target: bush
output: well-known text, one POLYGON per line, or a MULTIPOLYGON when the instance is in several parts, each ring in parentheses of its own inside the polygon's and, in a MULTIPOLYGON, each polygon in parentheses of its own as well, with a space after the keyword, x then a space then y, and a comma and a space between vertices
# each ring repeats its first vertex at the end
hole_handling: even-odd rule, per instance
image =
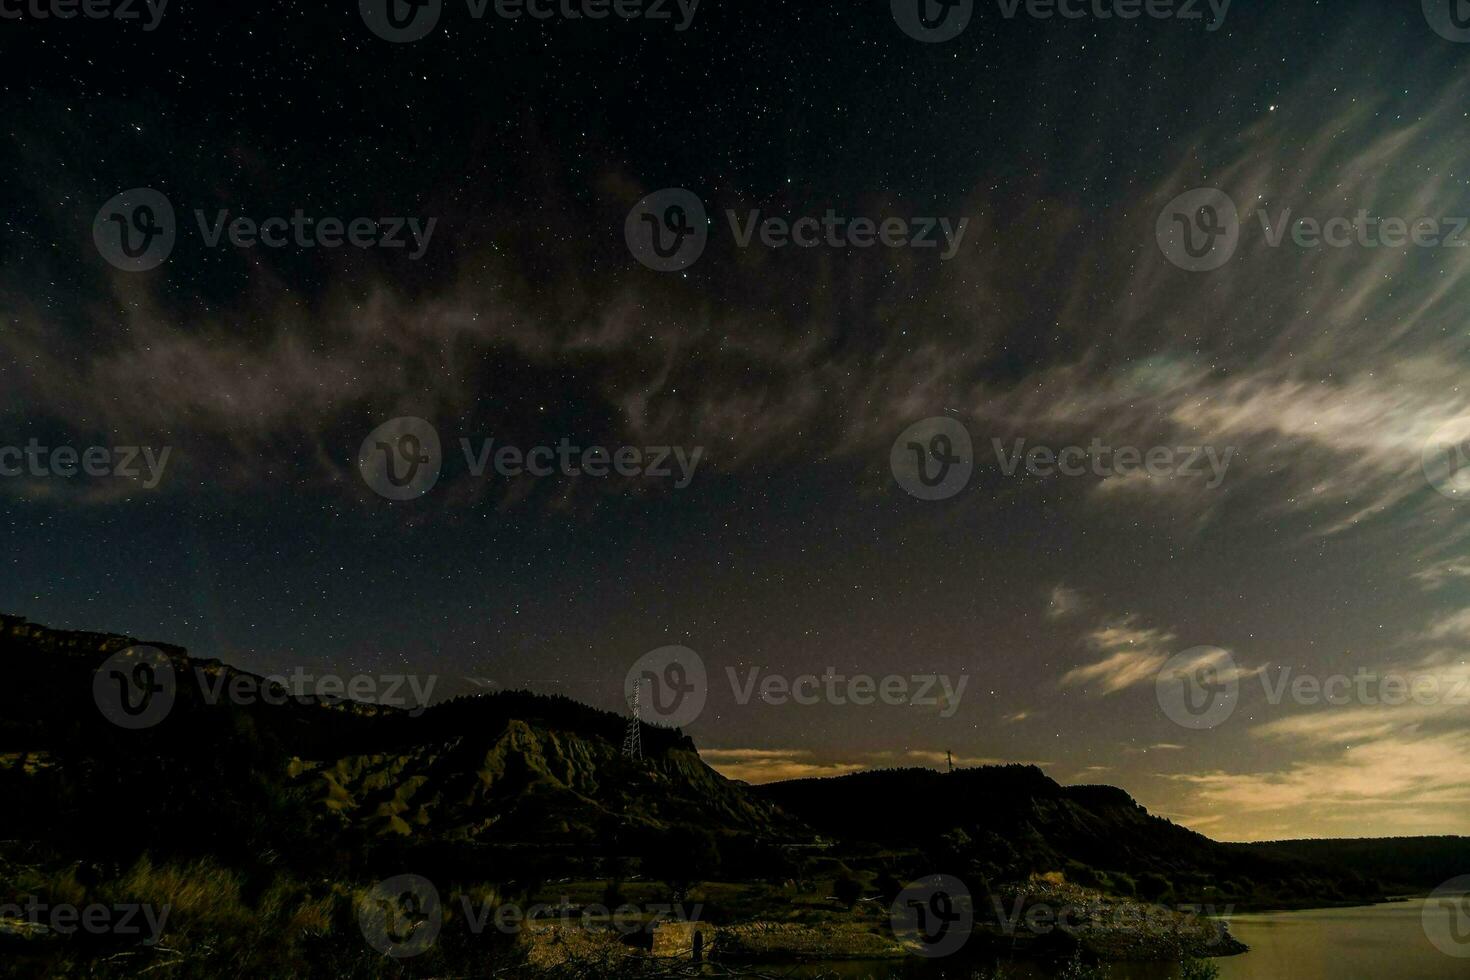
POLYGON ((1207 960, 1201 960, 1187 959, 1181 965, 1181 980, 1216 980, 1219 976, 1219 969, 1215 964, 1207 960))
POLYGON ((683 901, 695 883, 708 879, 719 869, 720 857, 715 838, 707 831, 693 827, 674 827, 661 837, 661 846, 643 858, 642 867, 646 873, 668 885, 675 901, 683 901))
POLYGON ((1172 888, 1170 881, 1162 875, 1150 872, 1139 877, 1137 885, 1138 895, 1145 900, 1151 902, 1156 902, 1163 898, 1172 888))
POLYGON ((902 891, 904 886, 900 881, 886 870, 879 873, 876 879, 875 884, 880 898, 886 908, 892 905, 902 891))
POLYGON ((1068 881, 1089 888, 1103 888, 1105 877, 1094 869, 1080 862, 1070 859, 1066 864, 1064 872, 1068 881))
POLYGON ((1072 959, 1057 975, 1058 980, 1108 980, 1109 972, 1105 967, 1097 964, 1086 964, 1081 961, 1080 954, 1072 959))

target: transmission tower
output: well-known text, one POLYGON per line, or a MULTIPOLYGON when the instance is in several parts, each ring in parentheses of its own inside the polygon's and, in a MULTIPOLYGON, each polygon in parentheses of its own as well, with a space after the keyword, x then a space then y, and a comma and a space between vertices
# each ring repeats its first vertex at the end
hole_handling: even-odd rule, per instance
POLYGON ((623 744, 623 755, 631 761, 638 762, 642 760, 641 742, 641 715, 640 708, 641 686, 635 686, 630 705, 632 716, 628 725, 623 744))

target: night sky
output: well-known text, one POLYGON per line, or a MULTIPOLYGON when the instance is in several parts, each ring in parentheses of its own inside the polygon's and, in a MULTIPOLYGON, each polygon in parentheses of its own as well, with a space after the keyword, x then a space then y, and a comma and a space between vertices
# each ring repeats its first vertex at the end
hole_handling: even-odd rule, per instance
POLYGON ((1155 811, 1220 839, 1470 832, 1470 690, 1432 705, 1270 703, 1261 677, 1396 672, 1454 685, 1470 675, 1470 504, 1424 474, 1425 447, 1470 438, 1465 346, 1470 249, 1270 246, 1254 214, 1470 216, 1470 46, 1441 38, 1415 2, 1236 2, 1217 31, 1200 21, 1003 18, 991 1, 953 41, 923 44, 900 30, 886 0, 702 0, 687 31, 672 22, 474 19, 454 0, 424 40, 398 44, 374 36, 353 2, 225 5, 173 0, 161 21, 1 19, 0 446, 170 447, 158 486, 118 477, 0 476, 0 610, 58 627, 106 630, 177 643, 257 672, 308 669, 436 674, 444 695, 476 690, 472 677, 623 710, 624 674, 647 651, 683 644, 709 665, 708 707, 687 729, 717 769, 753 781, 891 765, 1035 761, 1060 781, 1119 784, 1155 811), (737 247, 725 210, 791 218, 809 215, 970 219, 960 249, 737 247), (1031 445, 1207 446, 1237 450, 1219 487, 1198 478, 1005 475, 990 440, 1031 445), (474 476, 459 439, 516 445, 702 448, 694 479, 474 476), (958 707, 737 704, 725 676, 759 672, 968 676, 958 707), (426 249, 207 246, 192 214, 437 219, 426 249), (1189 272, 1168 261, 1154 235, 1162 208, 1194 187, 1223 188, 1242 209, 1240 247, 1218 271, 1189 272), (174 252, 153 271, 119 271, 98 253, 92 223, 109 198, 145 186, 165 194, 179 215, 174 252), (630 208, 661 188, 688 188, 710 213, 708 249, 682 272, 645 268, 623 239, 630 208), (392 503, 365 482, 358 453, 376 427, 405 416, 429 420, 443 441, 442 475, 424 496, 392 503), (1241 695, 1231 718, 1208 731, 1180 727, 1160 707, 1155 680, 1167 657, 1203 646, 1230 652, 1241 695), (911 424, 947 416, 974 437, 974 475, 947 500, 919 500, 899 486, 889 454, 911 424))

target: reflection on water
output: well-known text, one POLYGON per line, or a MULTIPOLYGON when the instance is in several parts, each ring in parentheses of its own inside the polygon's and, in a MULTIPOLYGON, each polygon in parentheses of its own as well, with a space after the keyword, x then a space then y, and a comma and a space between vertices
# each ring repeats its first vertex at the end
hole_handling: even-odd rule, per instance
MULTIPOLYGON (((1446 916, 1443 935, 1463 938, 1463 944, 1449 947, 1465 955, 1457 957, 1440 950, 1426 936, 1424 925, 1426 900, 1417 900, 1365 907, 1231 916, 1231 933, 1252 948, 1248 954, 1214 960, 1223 980, 1466 980, 1470 977, 1470 935, 1465 922, 1448 919, 1458 911, 1450 907, 1428 909, 1428 916, 1446 916)), ((913 959, 891 963, 829 963, 796 969, 780 968, 771 972, 790 977, 834 976, 847 980, 968 980, 977 964, 913 959)), ((1108 971, 1112 980, 1166 980, 1177 976, 1177 968, 1161 964, 1119 964, 1108 971)), ((1033 964, 1007 964, 1006 980, 1048 980, 1056 973, 1033 964)))
POLYGON ((1424 899, 1386 905, 1263 915, 1241 915, 1230 918, 1232 932, 1252 949, 1242 957, 1218 961, 1222 980, 1288 977, 1294 980, 1445 980, 1470 978, 1470 935, 1464 935, 1458 958, 1436 948, 1425 935, 1424 916, 1441 917, 1448 935, 1456 909, 1436 906, 1427 911, 1424 899))
MULTIPOLYGON (((970 980, 978 968, 982 977, 991 976, 987 971, 997 965, 992 960, 961 962, 959 957, 937 960, 925 960, 914 957, 907 960, 877 963, 834 962, 798 968, 794 971, 785 967, 771 972, 782 977, 834 977, 843 980, 970 980)), ((1109 980, 1175 980, 1178 975, 1177 966, 1167 964, 1129 963, 1112 965, 1108 972, 1109 980)), ((1056 971, 1031 962, 1017 960, 1002 964, 1001 980, 1049 980, 1056 976, 1056 971)))

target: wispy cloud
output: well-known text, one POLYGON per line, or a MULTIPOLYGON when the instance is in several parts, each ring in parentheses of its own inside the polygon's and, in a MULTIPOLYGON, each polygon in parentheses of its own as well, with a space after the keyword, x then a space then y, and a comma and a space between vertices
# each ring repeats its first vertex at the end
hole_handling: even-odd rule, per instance
POLYGON ((1158 671, 1170 657, 1168 646, 1175 638, 1174 634, 1165 630, 1136 626, 1134 617, 1127 618, 1096 628, 1085 637, 1087 644, 1105 656, 1099 661, 1071 669, 1060 680, 1060 686, 1094 687, 1104 695, 1116 693, 1134 685, 1153 682, 1158 671))
POLYGON ((864 762, 819 762, 814 760, 812 752, 804 750, 718 749, 703 749, 699 753, 708 765, 728 778, 758 784, 791 779, 834 776, 863 770, 870 767, 864 762))
POLYGON ((1432 641, 1458 641, 1470 643, 1470 607, 1438 616, 1424 631, 1421 638, 1432 641))
POLYGON ((1082 611, 1087 607, 1087 599, 1080 591, 1070 588, 1063 584, 1057 584, 1052 589, 1048 597, 1047 616, 1052 619, 1061 619, 1069 617, 1082 611))
POLYGON ((701 749, 700 755, 708 765, 728 778, 759 784, 791 779, 835 776, 872 769, 903 767, 941 768, 952 762, 955 767, 973 767, 1008 764, 1023 761, 1036 765, 1044 765, 1048 763, 955 753, 951 757, 943 750, 914 750, 861 753, 837 759, 819 759, 814 752, 803 749, 701 749))
POLYGON ((1434 563, 1411 575, 1412 579, 1421 583, 1422 587, 1428 590, 1435 590, 1453 581, 1470 578, 1470 559, 1462 558, 1451 558, 1434 563))
POLYGON ((1282 826, 1309 827, 1323 835, 1378 836, 1470 832, 1470 785, 1466 779, 1466 759, 1470 757, 1470 732, 1460 732, 1382 737, 1352 746, 1330 759, 1291 762, 1278 771, 1254 773, 1213 772, 1170 777, 1191 787, 1191 806, 1227 815, 1232 838, 1251 839, 1278 836, 1282 826))
MULTIPOLYGON (((1273 837, 1309 826, 1317 835, 1381 835, 1465 832, 1470 829, 1470 785, 1466 760, 1470 754, 1470 661, 1463 651, 1439 651, 1413 662, 1387 664, 1381 669, 1343 672, 1353 683, 1332 696, 1350 699, 1347 705, 1304 708, 1249 728, 1252 737, 1279 747, 1289 760, 1275 770, 1252 772, 1214 772, 1166 777, 1187 784, 1193 791, 1188 805, 1226 814, 1231 835, 1245 839, 1273 837)), ((1266 681, 1289 684, 1288 675, 1266 681)))

